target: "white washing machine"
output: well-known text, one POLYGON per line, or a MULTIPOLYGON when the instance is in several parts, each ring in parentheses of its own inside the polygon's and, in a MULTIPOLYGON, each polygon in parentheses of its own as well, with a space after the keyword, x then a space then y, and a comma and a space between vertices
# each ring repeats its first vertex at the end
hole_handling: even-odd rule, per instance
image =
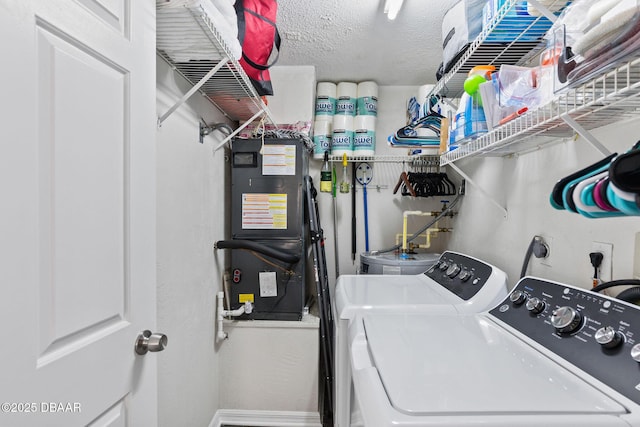
POLYGON ((366 427, 385 426, 474 427, 481 426, 504 427, 576 427, 640 426, 640 307, 585 290, 558 283, 528 277, 521 279, 509 296, 490 311, 474 314, 435 315, 423 313, 386 313, 366 314, 352 322, 350 329, 350 352, 356 398, 366 427))
POLYGON ((334 317, 335 329, 335 388, 334 425, 341 427, 359 424, 359 418, 353 402, 351 368, 349 361, 348 328, 351 322, 361 313, 410 312, 427 312, 435 314, 452 314, 484 311, 497 304, 508 294, 506 274, 501 270, 485 262, 464 254, 448 251, 442 254, 436 263, 423 274, 413 275, 343 275, 338 278, 335 293, 334 317))

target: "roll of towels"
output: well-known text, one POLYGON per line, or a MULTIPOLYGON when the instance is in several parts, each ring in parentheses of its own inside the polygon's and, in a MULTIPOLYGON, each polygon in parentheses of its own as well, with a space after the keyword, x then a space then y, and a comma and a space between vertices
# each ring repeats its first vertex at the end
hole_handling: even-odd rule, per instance
POLYGON ((337 84, 337 92, 336 115, 341 115, 356 116, 356 108, 357 92, 358 84, 351 82, 341 82, 337 84))
POLYGON ((329 82, 318 82, 316 90, 316 99, 315 110, 316 120, 322 119, 331 120, 334 114, 336 109, 337 87, 335 83, 329 82))
POLYGON ((332 121, 325 120, 324 117, 316 118, 313 131, 314 153, 313 157, 316 159, 322 159, 326 150, 331 153, 332 127, 332 121))
POLYGON ((333 119, 333 125, 331 145, 331 155, 336 156, 342 156, 343 154, 352 155, 354 146, 354 116, 348 115, 335 115, 333 119))
POLYGON ((367 81, 363 82, 360 82, 357 87, 357 104, 356 111, 357 115, 377 116, 378 88, 377 82, 372 81, 367 81))
POLYGON ((376 117, 369 115, 359 115, 355 117, 354 124, 354 131, 353 154, 358 155, 373 156, 375 153, 375 144, 376 134, 375 130, 376 122, 376 117))

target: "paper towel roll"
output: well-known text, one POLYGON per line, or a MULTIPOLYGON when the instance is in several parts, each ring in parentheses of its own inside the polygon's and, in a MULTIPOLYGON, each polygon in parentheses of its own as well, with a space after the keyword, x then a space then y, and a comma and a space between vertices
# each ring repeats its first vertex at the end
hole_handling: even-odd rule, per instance
POLYGON ((352 82, 340 82, 337 86, 337 92, 336 115, 345 115, 356 116, 357 87, 357 84, 352 82))
POLYGON ((335 83, 329 82, 318 82, 317 85, 316 94, 319 96, 325 96, 333 98, 337 98, 337 87, 335 83))
POLYGON ((377 82, 372 81, 366 81, 358 84, 357 89, 357 106, 356 111, 357 115, 366 115, 377 116, 378 88, 377 82))
POLYGON ((332 121, 327 121, 323 115, 316 118, 314 124, 313 135, 314 149, 314 153, 313 157, 317 159, 322 159, 325 151, 329 151, 331 154, 332 125, 332 121))
POLYGON ((335 83, 327 82, 320 82, 317 84, 316 95, 316 99, 315 112, 316 116, 323 116, 331 118, 335 113, 337 98, 337 87, 335 83))
POLYGON ((353 154, 358 155, 369 155, 373 156, 375 153, 375 137, 376 117, 368 115, 359 115, 355 117, 354 124, 354 143, 353 154))
POLYGON ((354 117, 349 115, 335 115, 333 119, 333 127, 331 145, 331 155, 335 155, 340 156, 344 154, 351 155, 353 152, 354 130, 354 117))

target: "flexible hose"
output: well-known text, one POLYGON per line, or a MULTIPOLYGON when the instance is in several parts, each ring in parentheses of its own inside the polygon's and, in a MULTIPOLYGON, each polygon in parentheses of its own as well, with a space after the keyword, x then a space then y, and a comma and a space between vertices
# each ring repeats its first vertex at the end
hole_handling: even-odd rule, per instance
POLYGON ((619 293, 615 298, 634 304, 638 304, 640 301, 640 287, 634 287, 625 290, 619 293))
POLYGON ((592 288, 591 291, 596 292, 612 287, 617 286, 640 286, 640 280, 632 279, 622 279, 620 280, 616 280, 603 283, 592 288))
POLYGON ((536 239, 537 236, 534 236, 531 241, 527 249, 521 270, 520 277, 521 278, 523 278, 526 274, 527 269, 531 256, 533 252, 533 249, 536 239))
POLYGON ((215 242, 215 249, 249 249, 288 263, 297 263, 300 259, 300 255, 280 251, 269 246, 258 243, 254 241, 246 240, 223 240, 215 242))
MULTIPOLYGON (((458 194, 450 204, 437 216, 430 222, 418 231, 411 236, 407 238, 407 243, 413 241, 434 224, 448 214, 459 201, 462 197, 463 194, 458 194)), ((402 247, 402 243, 401 243, 389 248, 376 251, 372 251, 371 254, 377 254, 390 252, 398 250, 402 247)))

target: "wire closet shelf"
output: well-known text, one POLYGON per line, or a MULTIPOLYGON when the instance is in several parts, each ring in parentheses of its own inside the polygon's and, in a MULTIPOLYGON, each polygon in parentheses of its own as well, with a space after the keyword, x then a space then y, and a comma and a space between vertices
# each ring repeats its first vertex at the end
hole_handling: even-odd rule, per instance
POLYGON ((172 37, 178 32, 185 44, 191 43, 195 44, 202 43, 203 39, 208 40, 208 48, 213 49, 215 58, 208 60, 190 60, 181 62, 175 61, 163 50, 157 49, 160 56, 167 62, 197 90, 230 119, 236 121, 252 121, 264 114, 268 122, 275 124, 270 112, 267 107, 253 87, 249 79, 207 14, 201 6, 176 8, 158 15, 157 22, 157 39, 172 37))
POLYGON ((575 132, 573 124, 577 124, 585 130, 591 130, 627 119, 637 117, 640 112, 640 58, 636 56, 619 62, 613 69, 578 87, 570 89, 548 104, 525 114, 473 140, 465 141, 457 148, 442 155, 440 164, 444 165, 472 155, 485 155, 502 156, 535 149, 564 137, 572 137, 575 132))

